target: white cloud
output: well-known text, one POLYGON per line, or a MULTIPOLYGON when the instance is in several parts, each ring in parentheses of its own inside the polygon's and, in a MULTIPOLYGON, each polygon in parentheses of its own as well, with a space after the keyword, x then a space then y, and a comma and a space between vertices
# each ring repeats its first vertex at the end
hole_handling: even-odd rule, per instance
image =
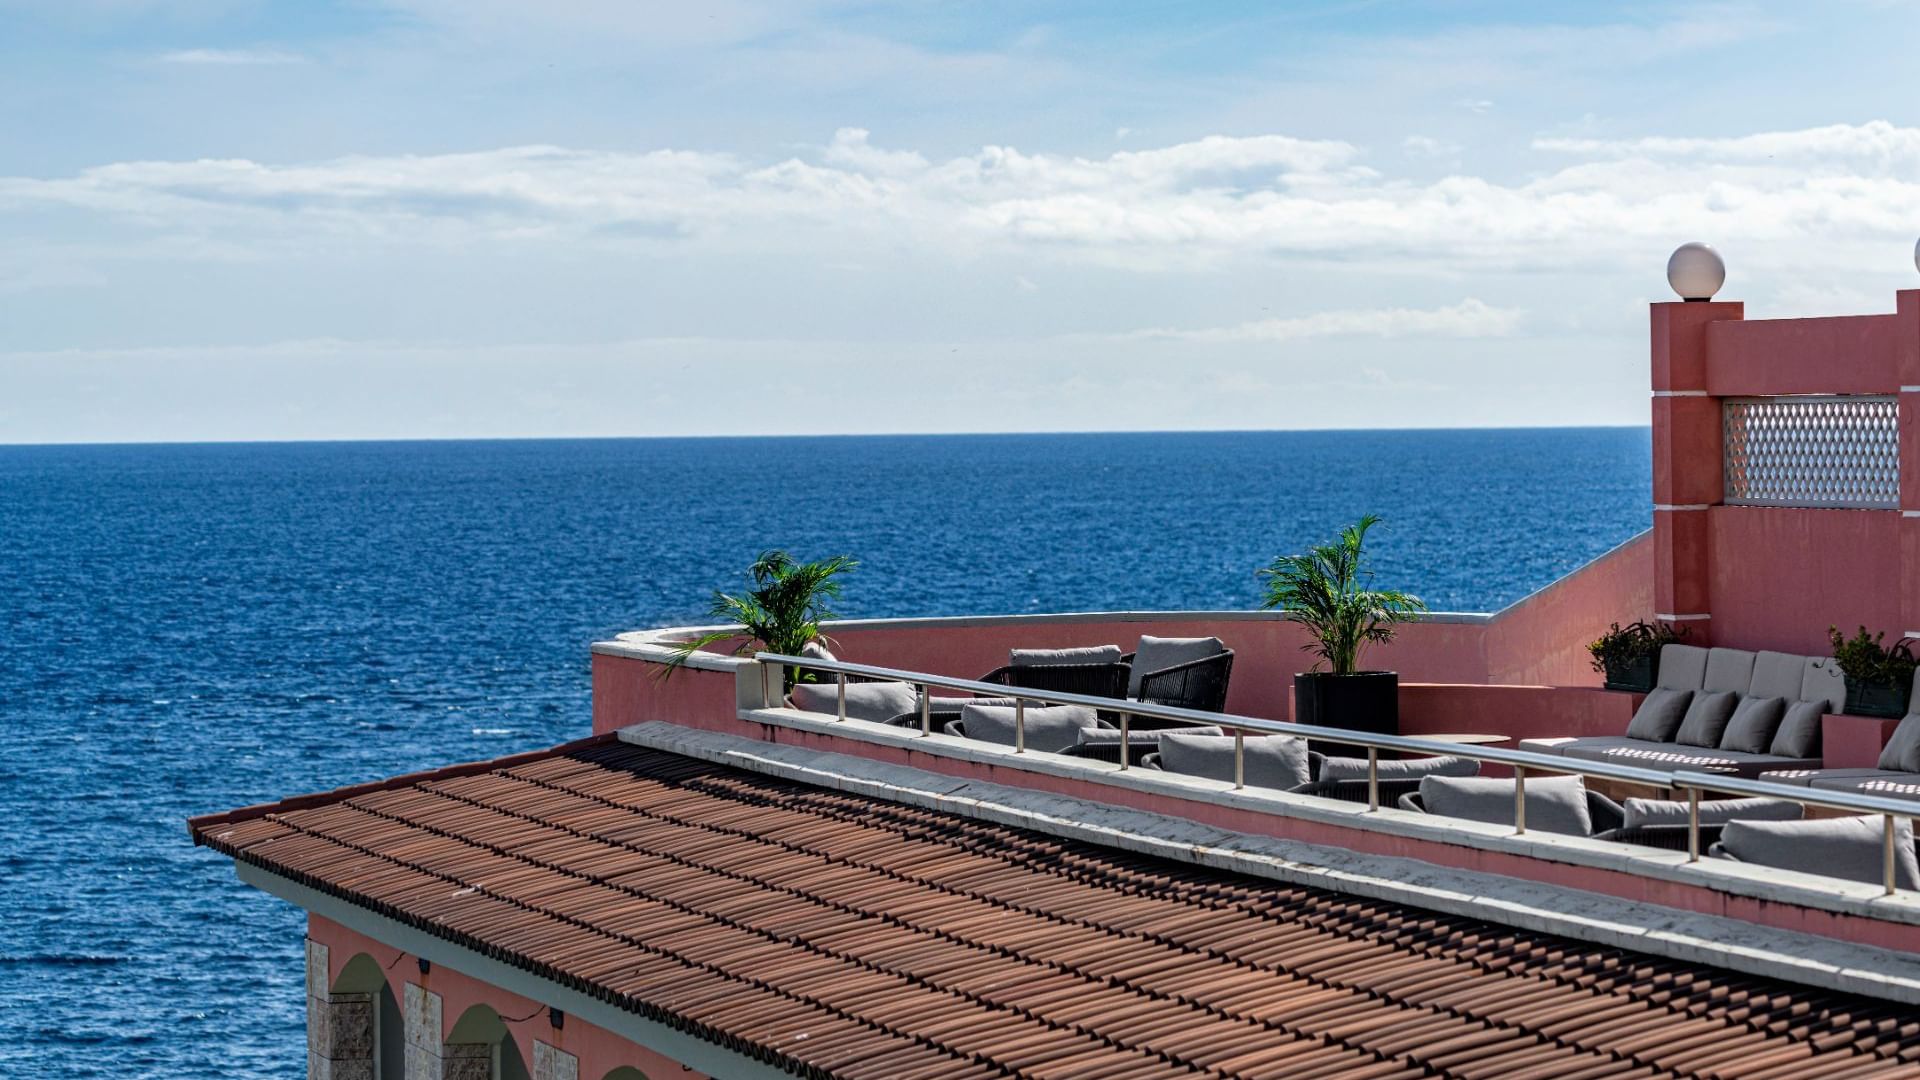
POLYGON ((1462 148, 1459 144, 1424 135, 1411 135, 1402 140, 1402 148, 1409 156, 1420 157, 1446 157, 1459 154, 1462 148))
POLYGON ((198 48, 163 53, 157 58, 163 63, 181 65, 210 66, 272 66, 305 63, 304 58, 294 53, 273 49, 222 49, 198 48))
POLYGON ((1151 328, 1104 336, 1112 340, 1150 341, 1157 340, 1218 344, 1235 343, 1275 343, 1335 337, 1401 338, 1420 337, 1475 338, 1509 336, 1522 319, 1519 310, 1493 307, 1470 297, 1455 305, 1429 309, 1390 308, 1326 311, 1300 316, 1254 320, 1228 326, 1191 329, 1151 328))
POLYGON ((1707 236, 1751 265, 1858 264, 1862 251, 1907 238, 1920 214, 1920 174, 1904 166, 1920 131, 1877 122, 1737 138, 1615 143, 1543 138, 1536 145, 1583 159, 1514 184, 1458 175, 1425 182, 1379 174, 1352 143, 1275 135, 1221 136, 1095 158, 1032 153, 1001 145, 937 162, 917 152, 877 147, 864 129, 844 128, 816 153, 769 164, 703 151, 613 152, 530 146, 460 154, 344 158, 311 164, 275 165, 243 160, 132 162, 96 167, 62 179, 0 178, 0 211, 66 206, 133 221, 155 237, 276 251, 287 245, 398 243, 448 247, 487 241, 559 240, 610 245, 703 243, 759 251, 903 243, 962 257, 987 245, 1045 257, 1171 270, 1251 257, 1379 262, 1446 273, 1468 265, 1509 269, 1554 265, 1642 265, 1679 238, 1707 236), (1800 155, 1792 167, 1764 161, 1766 148, 1800 155))

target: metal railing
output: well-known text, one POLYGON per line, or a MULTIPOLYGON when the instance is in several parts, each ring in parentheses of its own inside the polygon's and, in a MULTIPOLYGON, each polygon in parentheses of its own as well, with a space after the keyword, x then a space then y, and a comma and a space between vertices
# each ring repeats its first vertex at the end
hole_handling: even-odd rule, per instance
POLYGON ((1896 893, 1896 820, 1920 816, 1920 803, 1869 795, 1828 791, 1704 772, 1655 770, 1495 747, 1302 724, 1127 700, 1017 687, 864 664, 764 653, 757 655, 763 708, 774 708, 779 698, 771 688, 782 684, 784 667, 835 674, 837 683, 837 721, 846 721, 847 675, 906 683, 916 687, 921 737, 931 737, 931 689, 938 688, 997 698, 1015 697, 1015 754, 1025 754, 1025 710, 1028 703, 1081 706, 1120 715, 1119 770, 1129 769, 1131 718, 1137 717, 1230 729, 1234 739, 1234 789, 1244 789, 1244 738, 1247 733, 1297 736, 1366 747, 1367 755, 1368 813, 1380 810, 1378 763, 1381 750, 1454 757, 1511 767, 1515 780, 1515 835, 1526 834, 1525 792, 1528 772, 1564 774, 1685 791, 1688 804, 1688 863, 1701 861, 1699 803, 1704 792, 1782 799, 1801 805, 1883 817, 1883 885, 1886 896, 1896 893))

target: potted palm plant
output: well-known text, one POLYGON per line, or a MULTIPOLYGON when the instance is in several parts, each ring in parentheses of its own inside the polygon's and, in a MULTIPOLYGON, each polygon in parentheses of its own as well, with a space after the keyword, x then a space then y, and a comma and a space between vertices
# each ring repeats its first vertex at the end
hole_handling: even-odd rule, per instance
MULTIPOLYGON (((739 596, 716 590, 709 613, 736 623, 736 627, 711 631, 673 645, 674 654, 662 672, 664 678, 685 664, 694 653, 719 642, 740 639, 731 652, 735 655, 762 650, 789 656, 799 655, 809 644, 821 639, 820 624, 835 617, 828 603, 841 595, 841 577, 859 565, 849 556, 835 556, 812 562, 801 562, 783 550, 769 550, 759 555, 749 569, 753 587, 739 596)), ((813 676, 790 667, 785 673, 783 690, 790 690, 795 681, 813 676)))
POLYGON ((1836 627, 1830 626, 1829 635, 1834 657, 1845 678, 1844 712, 1849 715, 1895 718, 1905 715, 1916 663, 1911 639, 1902 638, 1891 647, 1883 646, 1884 632, 1870 636, 1863 625, 1851 640, 1843 636, 1836 627))
POLYGON ((1380 519, 1369 514, 1341 531, 1333 542, 1311 546, 1301 554, 1280 556, 1259 573, 1265 585, 1264 609, 1280 609, 1306 628, 1312 639, 1301 648, 1317 657, 1313 670, 1295 675, 1295 722, 1389 734, 1398 734, 1397 672, 1360 670, 1359 665, 1366 646, 1391 641, 1399 624, 1427 610, 1422 600, 1406 592, 1374 590, 1364 545, 1367 533, 1380 519))

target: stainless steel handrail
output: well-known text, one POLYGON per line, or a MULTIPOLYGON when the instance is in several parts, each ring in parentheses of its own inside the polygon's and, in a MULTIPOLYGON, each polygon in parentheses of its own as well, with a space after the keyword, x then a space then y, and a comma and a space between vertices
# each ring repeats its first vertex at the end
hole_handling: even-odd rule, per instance
MULTIPOLYGON (((1883 885, 1888 896, 1896 892, 1894 830, 1895 818, 1920 816, 1920 804, 1883 797, 1837 792, 1686 770, 1669 772, 1523 751, 1280 721, 1113 698, 1034 689, 844 661, 761 653, 754 658, 759 664, 763 708, 775 707, 769 681, 784 667, 836 674, 838 719, 845 721, 845 676, 855 675, 916 685, 922 736, 930 736, 929 705, 931 687, 995 697, 1016 697, 1016 753, 1025 753, 1024 724, 1026 702, 1082 706, 1121 714, 1123 721, 1134 716, 1232 729, 1235 739, 1234 788, 1244 788, 1244 734, 1249 731, 1320 739, 1365 747, 1368 751, 1369 812, 1378 811, 1378 751, 1387 750, 1450 756, 1513 767, 1516 778, 1515 806, 1516 834, 1525 833, 1524 785, 1527 771, 1570 774, 1689 792, 1688 862, 1699 862, 1699 795, 1705 791, 1782 799, 1806 806, 1884 816, 1883 885)), ((1124 769, 1129 752, 1123 742, 1120 762, 1124 769)))

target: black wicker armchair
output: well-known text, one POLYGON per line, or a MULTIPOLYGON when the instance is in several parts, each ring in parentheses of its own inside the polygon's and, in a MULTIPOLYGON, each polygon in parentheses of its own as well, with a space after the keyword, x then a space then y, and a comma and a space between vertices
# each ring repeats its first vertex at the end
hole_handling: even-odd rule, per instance
MULTIPOLYGON (((1222 648, 1217 654, 1156 670, 1140 673, 1138 693, 1134 696, 1137 701, 1212 712, 1224 712, 1234 654, 1231 649, 1222 648)), ((1181 726, 1181 721, 1138 721, 1142 728, 1181 726)), ((1131 666, 1137 654, 1129 652, 1122 661, 1131 666)))
POLYGON ((1027 664, 1002 666, 980 677, 978 681, 1018 688, 1120 699, 1125 699, 1131 668, 1126 662, 1083 664, 1027 664))

